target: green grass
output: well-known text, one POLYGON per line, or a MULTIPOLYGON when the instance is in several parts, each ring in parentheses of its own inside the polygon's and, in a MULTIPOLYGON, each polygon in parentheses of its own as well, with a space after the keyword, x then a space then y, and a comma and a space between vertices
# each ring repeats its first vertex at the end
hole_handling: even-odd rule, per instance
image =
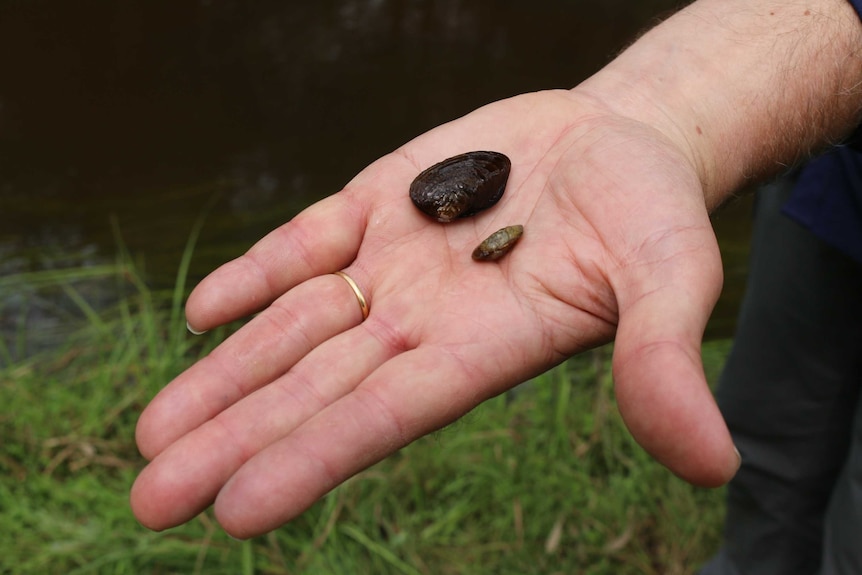
MULTIPOLYGON (((569 362, 517 391, 488 402, 459 422, 412 445, 347 482, 291 524, 255 540, 240 543, 225 536, 208 511, 182 527, 155 534, 137 524, 128 507, 127 492, 143 461, 132 442, 135 420, 149 399, 168 381, 225 335, 224 330, 199 338, 187 337, 181 307, 184 285, 167 294, 151 293, 124 256, 116 266, 101 271, 100 281, 115 281, 125 295, 115 307, 101 311, 89 303, 78 283, 92 271, 72 270, 49 277, 3 278, 0 288, 14 287, 16 281, 60 287, 57 297, 67 297, 84 325, 61 348, 21 360, 8 343, 0 346, 0 559, 0 574, 73 573, 140 574, 196 573, 217 574, 434 574, 492 573, 691 574, 717 547, 721 531, 722 491, 690 488, 651 460, 629 437, 616 410, 609 367, 610 349, 600 349, 569 362)), ((704 355, 709 374, 717 375, 727 351, 727 341, 707 345, 704 355)))

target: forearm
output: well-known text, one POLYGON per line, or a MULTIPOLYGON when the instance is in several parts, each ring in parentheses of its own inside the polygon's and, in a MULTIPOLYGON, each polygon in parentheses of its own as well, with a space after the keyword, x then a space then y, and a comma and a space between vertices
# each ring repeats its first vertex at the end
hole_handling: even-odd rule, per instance
POLYGON ((578 87, 601 100, 611 110, 655 127, 682 149, 700 175, 708 208, 712 209, 748 181, 768 175, 800 160, 827 143, 839 141, 858 124, 862 105, 862 23, 847 0, 698 0, 643 36, 611 64, 578 87))

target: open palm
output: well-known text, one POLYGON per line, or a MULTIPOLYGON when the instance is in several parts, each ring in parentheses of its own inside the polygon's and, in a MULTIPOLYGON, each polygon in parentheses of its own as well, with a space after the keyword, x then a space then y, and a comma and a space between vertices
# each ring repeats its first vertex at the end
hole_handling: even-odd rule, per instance
POLYGON ((636 440, 683 478, 706 486, 725 482, 736 467, 731 442, 705 383, 698 353, 702 331, 720 289, 721 268, 700 185, 689 160, 662 135, 634 121, 611 114, 575 92, 553 91, 521 96, 493 104, 429 132, 369 166, 337 194, 319 202, 259 242, 249 253, 212 273, 191 296, 186 311, 191 325, 204 330, 255 311, 264 310, 213 352, 167 386, 144 412, 138 426, 138 445, 150 462, 132 489, 132 507, 143 524, 159 530, 186 521, 213 502, 222 527, 239 538, 274 529, 300 513, 335 485, 422 435, 444 426, 479 404, 583 350, 615 339, 614 370, 620 409, 636 440), (417 172, 447 157, 470 150, 495 150, 510 156, 513 166, 505 195, 495 207, 472 217, 441 225, 413 207, 406 191, 417 172), (511 224, 523 224, 526 232, 515 250, 496 263, 474 262, 469 255, 477 244, 495 230, 511 224), (356 298, 338 269, 354 278, 370 303, 370 316, 363 322, 356 298))

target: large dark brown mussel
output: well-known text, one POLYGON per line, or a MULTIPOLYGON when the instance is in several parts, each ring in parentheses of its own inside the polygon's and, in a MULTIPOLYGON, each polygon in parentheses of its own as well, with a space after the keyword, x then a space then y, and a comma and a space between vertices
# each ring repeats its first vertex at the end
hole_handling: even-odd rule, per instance
POLYGON ((489 151, 474 151, 452 157, 430 167, 420 173, 410 185, 410 196, 415 205, 423 212, 441 222, 449 222, 456 218, 469 216, 494 205, 500 198, 504 192, 511 167, 511 163, 508 157, 501 153, 489 151))

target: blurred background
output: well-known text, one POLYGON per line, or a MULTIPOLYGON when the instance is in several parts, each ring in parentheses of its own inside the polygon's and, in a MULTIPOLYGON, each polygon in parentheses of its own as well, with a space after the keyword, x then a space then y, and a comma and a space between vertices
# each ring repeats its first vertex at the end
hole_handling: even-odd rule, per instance
MULTIPOLYGON (((422 132, 494 100, 545 88, 570 88, 597 70, 643 29, 677 4, 672 0, 536 0, 528 3, 500 0, 325 0, 310 2, 214 0, 78 0, 0 1, 0 276, 112 261, 118 249, 117 230, 152 286, 171 285, 194 221, 211 205, 189 272, 192 283, 221 263, 242 253, 258 238, 316 200, 336 192, 364 166, 422 132)), ((746 214, 722 217, 719 225, 728 266, 728 287, 709 334, 729 334, 745 262, 746 214)), ((22 307, 27 306, 30 329, 58 330, 59 313, 18 283, 14 293, 0 293, 0 330, 20 329, 22 307)))

